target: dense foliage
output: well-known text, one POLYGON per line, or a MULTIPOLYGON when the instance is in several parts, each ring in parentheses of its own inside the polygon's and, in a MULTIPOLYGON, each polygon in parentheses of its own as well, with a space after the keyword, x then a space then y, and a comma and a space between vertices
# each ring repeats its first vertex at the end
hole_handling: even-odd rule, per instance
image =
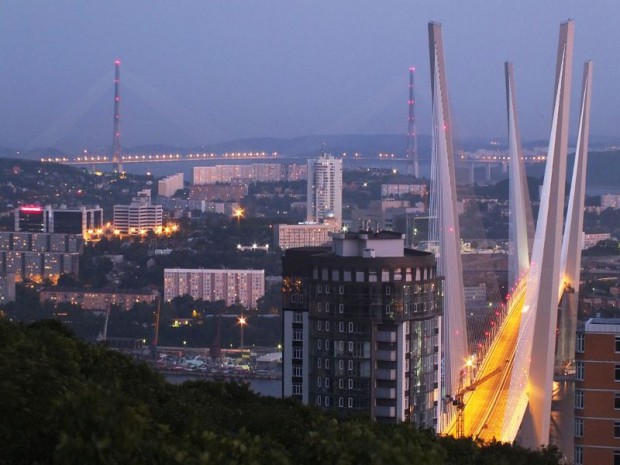
POLYGON ((84 344, 68 333, 59 322, 50 321, 20 326, 0 319, 0 464, 158 464, 365 464, 558 464, 557 450, 549 449, 533 452, 514 446, 497 443, 486 445, 467 439, 438 438, 431 431, 420 431, 407 425, 386 426, 359 419, 340 420, 288 399, 282 400, 257 396, 244 386, 220 382, 192 382, 177 386, 168 384, 156 373, 121 354, 101 347, 84 344))

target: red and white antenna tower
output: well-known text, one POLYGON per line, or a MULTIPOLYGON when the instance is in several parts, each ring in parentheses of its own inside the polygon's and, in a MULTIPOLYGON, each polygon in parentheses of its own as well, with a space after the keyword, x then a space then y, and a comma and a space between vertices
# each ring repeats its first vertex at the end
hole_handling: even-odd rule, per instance
POLYGON ((115 90, 114 97, 114 110, 113 133, 112 156, 112 161, 115 172, 122 172, 121 150, 120 133, 120 93, 119 89, 120 85, 120 60, 115 60, 115 77, 114 86, 115 90))
POLYGON ((415 105, 414 78, 415 68, 411 67, 409 70, 409 89, 408 112, 408 138, 406 154, 407 162, 407 174, 412 175, 419 179, 419 163, 417 145, 417 140, 415 120, 415 105))

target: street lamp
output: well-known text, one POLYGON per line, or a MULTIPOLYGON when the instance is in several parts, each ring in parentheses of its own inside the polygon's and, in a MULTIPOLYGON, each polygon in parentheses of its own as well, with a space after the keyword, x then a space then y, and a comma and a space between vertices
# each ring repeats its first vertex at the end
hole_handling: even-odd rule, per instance
POLYGON ((239 325, 240 329, 240 349, 243 350, 244 348, 244 328, 247 324, 247 322, 246 318, 242 315, 238 318, 237 324, 239 325))
POLYGON ((244 217, 245 210, 242 208, 235 208, 233 213, 233 217, 234 217, 237 219, 238 223, 240 219, 244 217))

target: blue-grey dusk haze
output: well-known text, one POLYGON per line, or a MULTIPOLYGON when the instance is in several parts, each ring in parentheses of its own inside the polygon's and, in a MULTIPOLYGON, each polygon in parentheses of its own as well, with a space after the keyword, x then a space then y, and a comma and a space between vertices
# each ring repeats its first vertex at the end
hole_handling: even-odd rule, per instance
MULTIPOLYGON (((620 38, 620 4, 617 0, 577 1, 573 0, 496 2, 485 0, 449 1, 286 0, 174 1, 22 1, 0 2, 0 73, 2 80, 0 146, 19 148, 52 147, 70 151, 111 145, 114 60, 121 59, 122 131, 123 145, 161 144, 193 146, 249 137, 291 137, 313 134, 406 134, 408 69, 415 65, 418 134, 430 133, 430 101, 427 24, 430 19, 443 23, 448 79, 456 137, 506 137, 503 62, 514 61, 518 104, 523 139, 547 139, 550 124, 558 24, 570 18, 575 20, 575 76, 580 76, 582 63, 591 58, 595 64, 591 130, 593 135, 620 136, 620 54, 617 49, 620 38)), ((573 108, 577 104, 578 77, 574 80, 573 108)))

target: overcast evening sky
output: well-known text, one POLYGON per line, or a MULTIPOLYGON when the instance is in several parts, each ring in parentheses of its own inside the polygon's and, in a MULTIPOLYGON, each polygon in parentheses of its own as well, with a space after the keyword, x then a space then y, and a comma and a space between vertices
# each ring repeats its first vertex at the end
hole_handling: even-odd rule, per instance
POLYGON ((189 146, 247 137, 290 137, 313 134, 397 134, 406 132, 408 68, 415 65, 418 133, 429 134, 430 106, 427 24, 430 19, 443 23, 449 91, 456 134, 461 137, 505 137, 504 60, 514 61, 523 139, 548 138, 559 23, 571 17, 576 25, 573 85, 573 114, 576 110, 584 60, 595 60, 591 134, 620 136, 620 25, 619 0, 523 0, 515 1, 463 0, 407 1, 393 0, 229 0, 37 1, 21 0, 0 2, 0 73, 3 90, 0 96, 0 146, 23 147, 53 146, 67 150, 111 144, 113 62, 121 59, 123 145, 162 144, 189 146))

